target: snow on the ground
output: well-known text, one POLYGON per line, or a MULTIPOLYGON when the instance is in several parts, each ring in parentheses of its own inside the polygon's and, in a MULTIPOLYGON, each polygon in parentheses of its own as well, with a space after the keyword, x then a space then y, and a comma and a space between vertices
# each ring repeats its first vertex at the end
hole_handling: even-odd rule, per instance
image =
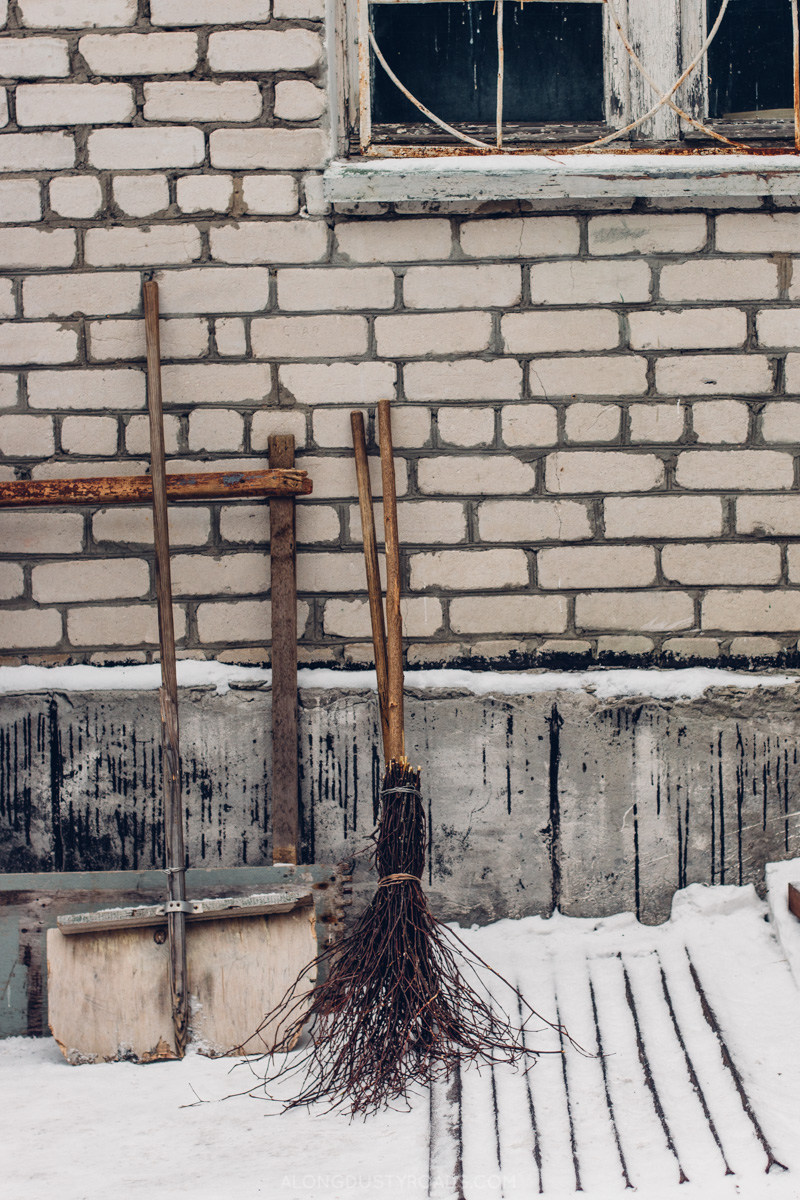
MULTIPOLYGON (((525 695, 557 690, 588 691, 602 699, 631 696, 650 696, 661 699, 695 699, 711 688, 730 687, 741 689, 778 688, 797 681, 798 675, 733 671, 717 668, 688 668, 665 670, 655 669, 616 669, 577 671, 536 671, 508 672, 446 669, 406 671, 405 688, 425 690, 465 690, 477 695, 488 694, 525 695)), ((0 694, 23 694, 45 691, 74 691, 151 690, 160 687, 161 677, 159 664, 104 666, 78 665, 52 668, 35 666, 0 667, 0 694)), ((271 669, 239 666, 212 661, 186 659, 177 663, 178 684, 182 687, 215 687, 217 694, 225 694, 233 683, 271 685, 271 669)), ((300 688, 377 690, 376 671, 321 668, 300 668, 297 681, 300 688)))
MULTIPOLYGON (((792 1200, 800 1198, 800 1075, 800 995, 763 904, 751 888, 692 886, 677 894, 669 923, 642 927, 630 913, 601 919, 529 918, 461 932, 474 950, 520 986, 533 1006, 550 1019, 558 1017, 587 1051, 604 1050, 603 1059, 568 1052, 543 1056, 528 1074, 508 1068, 463 1071, 460 1093, 441 1087, 415 1098, 410 1111, 389 1112, 352 1124, 342 1115, 313 1111, 278 1112, 274 1105, 245 1096, 215 1102, 249 1084, 248 1068, 191 1054, 183 1061, 142 1066, 123 1063, 77 1067, 66 1066, 52 1041, 15 1038, 0 1043, 3 1113, 0 1155, 2 1194, 13 1200, 168 1200, 185 1197, 195 1200, 457 1200, 575 1199, 578 1175, 584 1200, 624 1200, 626 1177, 642 1200, 792 1200), (765 1170, 770 1155, 790 1169, 765 1170), (197 1096, 212 1102, 188 1108, 197 1096)), ((773 873, 773 908, 779 910, 784 872, 800 877, 800 860, 773 873)), ((529 1034, 529 1044, 558 1049, 553 1031, 529 1034)))

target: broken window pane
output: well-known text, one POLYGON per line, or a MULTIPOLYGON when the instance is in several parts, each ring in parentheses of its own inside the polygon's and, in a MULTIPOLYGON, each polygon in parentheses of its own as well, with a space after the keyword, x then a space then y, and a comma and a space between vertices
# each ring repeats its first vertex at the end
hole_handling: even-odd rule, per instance
MULTIPOLYGON (((765 110, 787 110, 773 115, 791 115, 793 104, 793 79, 791 6, 789 0, 730 0, 727 12, 708 54, 709 90, 709 116, 714 117, 734 116, 756 117, 765 110)), ((709 30, 719 13, 722 0, 707 0, 709 30)))
MULTIPOLYGON (((393 71, 411 93, 448 123, 494 123, 496 111, 497 51, 495 10, 491 1, 462 3, 376 4, 370 8, 376 40, 393 71)), ((505 3, 504 7, 504 121, 533 122, 599 121, 603 119, 603 66, 602 5, 587 3, 505 3)), ((378 123, 416 123, 426 120, 391 81, 378 63, 374 63, 373 120, 378 123)))

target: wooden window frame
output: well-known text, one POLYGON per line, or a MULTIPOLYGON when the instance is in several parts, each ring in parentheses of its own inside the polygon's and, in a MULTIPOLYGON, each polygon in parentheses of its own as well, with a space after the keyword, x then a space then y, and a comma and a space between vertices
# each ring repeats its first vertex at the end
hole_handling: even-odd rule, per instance
MULTIPOLYGON (((371 53, 368 42, 368 16, 371 3, 437 3, 443 0, 336 0, 336 31, 339 125, 339 152, 345 157, 387 158, 491 153, 493 146, 483 149, 462 141, 429 124, 373 126, 371 119, 371 53)), ((611 12, 603 0, 526 0, 526 3, 598 3, 603 5, 604 121, 578 124, 552 123, 504 123, 502 153, 537 153, 558 147, 575 148, 625 126, 652 108, 655 94, 631 60, 613 24, 611 12)), ((707 0, 614 0, 614 7, 629 40, 656 83, 668 89, 703 46, 707 25, 707 0)), ((709 120, 706 116, 708 100, 707 58, 703 60, 675 94, 675 103, 692 117, 726 137, 762 147, 782 145, 793 148, 794 122, 709 120)), ((721 143, 694 128, 665 106, 636 130, 600 148, 612 153, 621 151, 719 148, 721 143)), ((494 143, 495 127, 458 124, 458 130, 485 143, 494 143)))

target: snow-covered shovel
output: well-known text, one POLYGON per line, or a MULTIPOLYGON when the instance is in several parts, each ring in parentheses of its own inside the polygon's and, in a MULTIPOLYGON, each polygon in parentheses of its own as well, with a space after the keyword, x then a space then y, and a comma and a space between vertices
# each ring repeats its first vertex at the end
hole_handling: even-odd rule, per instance
POLYGON ((379 414, 386 559, 386 641, 384 627, 363 418, 360 413, 351 413, 386 765, 380 795, 380 811, 373 858, 379 877, 375 895, 350 934, 318 958, 312 968, 328 974, 313 992, 310 1008, 300 983, 265 1017, 263 1029, 268 1060, 289 1047, 309 1023, 310 1042, 252 1090, 279 1097, 288 1108, 323 1101, 353 1113, 366 1113, 408 1098, 409 1088, 449 1076, 459 1065, 472 1061, 531 1064, 539 1052, 528 1047, 522 1029, 503 1010, 497 996, 510 996, 524 1023, 532 1017, 548 1025, 516 990, 432 915, 421 882, 426 856, 426 821, 420 788, 420 769, 412 767, 404 751, 402 633, 400 603, 400 568, 395 479, 389 401, 379 402, 379 414), (286 1030, 285 1040, 272 1046, 267 1033, 278 1021, 286 1030), (300 1085, 288 1101, 286 1082, 300 1085))
MULTIPOLYGON (((264 994, 277 999, 316 949, 312 892, 298 888, 242 897, 187 900, 179 734, 177 672, 173 623, 160 362, 158 288, 152 280, 144 285, 156 585, 162 685, 160 691, 164 825, 168 895, 165 903, 59 917, 58 928, 48 931, 49 1018, 52 1033, 71 1063, 125 1058, 140 1062, 183 1057, 190 1035, 206 1054, 241 1053, 263 1014, 264 994)), ((305 992, 314 982, 314 974, 305 974, 305 992)), ((283 1035, 279 1022, 270 1033, 283 1035)))

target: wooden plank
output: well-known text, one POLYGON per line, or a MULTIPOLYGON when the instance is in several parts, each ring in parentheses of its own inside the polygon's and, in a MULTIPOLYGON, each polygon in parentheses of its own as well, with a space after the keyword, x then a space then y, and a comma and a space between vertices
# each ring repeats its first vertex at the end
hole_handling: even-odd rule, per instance
MULTIPOLYGON (((294 500, 290 499, 272 499, 270 509, 271 600, 272 634, 272 833, 274 862, 294 864, 298 861, 299 817, 297 678, 297 624, 295 523, 294 500)), ((271 467, 288 469, 294 467, 294 438, 290 435, 269 436, 269 459, 271 467)))
MULTIPOLYGON (((216 920, 234 916, 245 917, 274 915, 290 911, 299 906, 308 906, 314 902, 310 890, 295 894, 285 892, 256 894, 246 897, 208 898, 190 901, 193 910, 185 914, 186 923, 194 924, 200 921, 216 920)), ((113 930, 165 926, 167 922, 164 904, 141 905, 58 916, 57 927, 66 936, 113 930)))
MULTIPOLYGON (((81 505, 136 504, 152 501, 152 477, 140 476, 9 482, 0 484, 0 508, 81 505)), ((168 500, 179 501, 291 496, 311 493, 313 486, 305 471, 261 470, 244 472, 214 472, 165 476, 168 500)))
MULTIPOLYGON (((150 432, 150 456, 155 559, 155 577, 162 685, 159 691, 161 717, 162 783, 168 892, 171 901, 183 902, 186 898, 185 872, 186 868, 181 787, 177 673, 173 619, 163 416, 161 384, 158 286, 153 280, 144 282, 143 290, 147 359, 147 396, 150 432)), ((186 913, 179 910, 168 913, 170 987, 175 1049, 179 1058, 184 1056, 188 1027, 189 1005, 186 958, 186 913)))
POLYGON ((788 906, 790 911, 800 920, 800 882, 796 883, 790 883, 788 886, 788 906))
POLYGON ((401 757, 405 754, 404 735, 402 622, 400 608, 401 592, 396 487, 392 438, 390 401, 381 399, 378 404, 380 453, 382 471, 386 566, 386 604, 388 699, 389 748, 385 750, 387 760, 401 757))
MULTIPOLYGON (((66 937, 57 929, 47 930, 50 1030, 69 1064, 123 1060, 145 1063, 178 1057, 171 1017, 167 944, 160 929, 137 928, 113 933, 88 933, 80 938, 66 937)), ((187 985, 197 1001, 187 1034, 202 1053, 212 1056, 258 1051, 273 1043, 280 1030, 272 1026, 259 1037, 254 1036, 266 1012, 276 1005, 316 952, 314 908, 307 907, 264 919, 230 918, 190 926, 187 938, 187 985)), ((315 978, 308 976, 309 990, 315 978)))

